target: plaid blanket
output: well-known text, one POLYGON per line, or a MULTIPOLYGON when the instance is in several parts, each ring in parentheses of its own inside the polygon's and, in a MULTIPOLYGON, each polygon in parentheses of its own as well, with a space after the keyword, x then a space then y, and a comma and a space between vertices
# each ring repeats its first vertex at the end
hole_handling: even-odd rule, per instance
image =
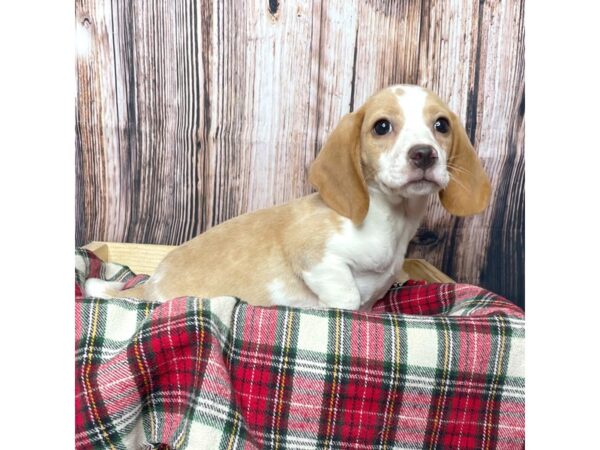
POLYGON ((210 299, 178 298, 161 304, 127 299, 105 300, 85 297, 82 287, 87 277, 126 281, 129 288, 147 277, 133 274, 127 267, 103 262, 86 250, 76 250, 76 448, 232 449, 285 448, 311 449, 434 448, 463 449, 524 448, 524 319, 522 310, 495 294, 470 285, 410 283, 392 288, 370 313, 334 309, 314 310, 280 307, 256 308, 230 296, 210 299))

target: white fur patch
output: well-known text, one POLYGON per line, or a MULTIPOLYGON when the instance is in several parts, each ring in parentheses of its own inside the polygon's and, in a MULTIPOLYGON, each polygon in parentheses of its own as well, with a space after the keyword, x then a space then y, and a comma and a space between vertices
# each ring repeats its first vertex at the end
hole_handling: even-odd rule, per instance
POLYGON ((307 296, 305 292, 304 295, 298 295, 293 292, 279 279, 275 279, 267 286, 272 304, 277 305, 293 307, 314 307, 318 306, 318 298, 315 296, 307 296))
POLYGON ((106 292, 110 290, 121 290, 125 284, 124 282, 108 281, 95 278, 91 278, 86 281, 84 287, 86 297, 93 297, 105 299, 114 298, 106 292))
POLYGON ((344 309, 355 310, 359 308, 361 303, 361 296, 346 258, 335 252, 327 251, 322 261, 303 273, 303 278, 307 286, 318 296, 319 306, 340 308, 344 309))

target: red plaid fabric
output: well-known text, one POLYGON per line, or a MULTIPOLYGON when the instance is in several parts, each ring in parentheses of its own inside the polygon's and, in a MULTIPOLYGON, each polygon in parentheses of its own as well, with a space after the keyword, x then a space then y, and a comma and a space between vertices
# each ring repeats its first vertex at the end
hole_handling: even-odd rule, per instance
POLYGON ((524 312, 507 300, 475 286, 456 284, 413 284, 393 287, 370 313, 335 310, 315 310, 278 307, 256 308, 230 296, 211 299, 179 298, 161 304, 127 299, 105 300, 85 297, 82 285, 87 277, 142 282, 146 277, 136 276, 123 266, 103 263, 87 250, 76 250, 76 448, 172 448, 221 449, 296 448, 300 449, 445 448, 451 449, 524 448, 524 312))

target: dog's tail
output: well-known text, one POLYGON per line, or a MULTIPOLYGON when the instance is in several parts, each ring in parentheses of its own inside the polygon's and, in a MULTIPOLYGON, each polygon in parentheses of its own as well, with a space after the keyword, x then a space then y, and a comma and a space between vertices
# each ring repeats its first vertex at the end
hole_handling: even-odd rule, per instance
POLYGON ((118 298, 132 298, 141 300, 145 298, 144 283, 129 289, 123 290, 122 289, 126 282, 107 281, 95 278, 91 278, 86 281, 84 286, 85 296, 105 299, 118 298))

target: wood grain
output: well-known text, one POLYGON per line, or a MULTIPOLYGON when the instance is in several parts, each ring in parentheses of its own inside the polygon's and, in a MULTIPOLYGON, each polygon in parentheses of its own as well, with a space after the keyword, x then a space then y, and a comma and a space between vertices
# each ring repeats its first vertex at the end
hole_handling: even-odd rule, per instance
POLYGON ((425 259, 458 281, 480 284, 524 306, 524 120, 524 96, 523 1, 364 0, 215 2, 207 0, 76 0, 76 24, 79 44, 76 65, 78 80, 76 119, 76 243, 80 245, 95 240, 177 245, 224 220, 245 212, 282 203, 311 192, 305 171, 342 115, 359 106, 373 91, 393 83, 417 83, 435 90, 460 115, 492 180, 494 193, 491 206, 480 216, 462 219, 449 216, 436 199, 432 199, 428 216, 409 249, 409 257, 425 259))
POLYGON ((83 247, 91 251, 104 261, 109 262, 114 262, 128 266, 135 274, 153 274, 157 266, 168 253, 177 246, 146 244, 125 243, 113 242, 103 242, 93 241, 83 247))

